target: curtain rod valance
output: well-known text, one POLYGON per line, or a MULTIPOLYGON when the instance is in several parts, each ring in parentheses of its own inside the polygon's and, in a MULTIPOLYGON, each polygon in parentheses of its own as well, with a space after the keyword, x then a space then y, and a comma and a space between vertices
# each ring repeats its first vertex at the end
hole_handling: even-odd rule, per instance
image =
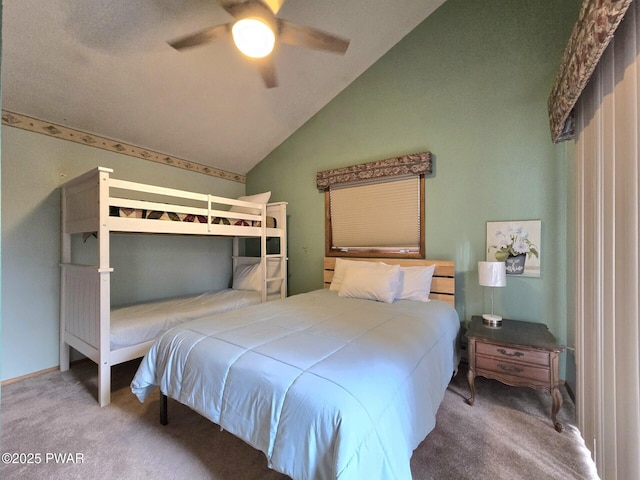
POLYGON ((317 186, 319 190, 325 190, 334 185, 360 182, 373 179, 382 179, 399 176, 430 174, 432 171, 431 152, 422 152, 376 161, 364 163, 347 167, 322 171, 317 173, 317 186))
POLYGON ((569 41, 563 55, 562 62, 554 83, 548 102, 548 107, 552 141, 556 143, 573 138, 574 134, 574 123, 572 115, 572 111, 575 105, 628 8, 632 0, 584 0, 576 23, 574 27, 569 41))

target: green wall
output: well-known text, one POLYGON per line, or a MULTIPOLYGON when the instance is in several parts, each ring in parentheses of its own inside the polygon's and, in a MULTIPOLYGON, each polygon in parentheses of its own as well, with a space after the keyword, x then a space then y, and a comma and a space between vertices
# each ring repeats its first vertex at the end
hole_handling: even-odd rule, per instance
POLYGON ((316 171, 427 150, 433 153, 435 172, 426 179, 426 249, 428 258, 456 260, 457 311, 463 320, 489 309, 489 294, 477 283, 477 261, 485 259, 486 221, 502 220, 542 220, 541 278, 509 278, 507 288, 496 289, 496 312, 506 317, 547 323, 561 343, 567 340, 567 276, 566 261, 567 221, 567 171, 561 147, 551 144, 546 101, 564 49, 579 9, 580 1, 530 0, 449 0, 250 172, 246 185, 249 193, 270 189, 274 200, 288 200, 290 294, 303 292, 322 287, 322 259, 324 255, 324 197, 315 187, 316 171))
MULTIPOLYGON (((2 308, 2 327, 1 350, 2 380, 9 379, 58 365, 59 333, 60 196, 58 187, 66 181, 99 165, 114 168, 114 177, 134 181, 236 198, 245 193, 245 185, 150 162, 10 127, 4 126, 2 130, 2 308)), ((111 240, 112 306, 153 299, 228 288, 231 276, 231 238, 160 236, 112 235, 111 240)), ((80 250, 77 257, 95 265, 96 240, 91 237, 85 245, 77 238, 73 244, 80 250)))

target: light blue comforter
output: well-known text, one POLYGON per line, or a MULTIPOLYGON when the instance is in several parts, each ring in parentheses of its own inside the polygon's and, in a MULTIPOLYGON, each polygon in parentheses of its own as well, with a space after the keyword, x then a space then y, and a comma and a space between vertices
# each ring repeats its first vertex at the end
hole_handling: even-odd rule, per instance
POLYGON ((457 363, 456 339, 460 324, 456 311, 446 303, 434 300, 424 303, 402 300, 392 304, 342 297, 330 290, 318 290, 284 299, 198 319, 173 328, 160 337, 143 360, 131 385, 133 393, 142 401, 159 385, 162 392, 188 406, 264 453, 270 467, 295 479, 387 480, 411 478, 410 459, 413 451, 435 425, 435 415, 457 363))

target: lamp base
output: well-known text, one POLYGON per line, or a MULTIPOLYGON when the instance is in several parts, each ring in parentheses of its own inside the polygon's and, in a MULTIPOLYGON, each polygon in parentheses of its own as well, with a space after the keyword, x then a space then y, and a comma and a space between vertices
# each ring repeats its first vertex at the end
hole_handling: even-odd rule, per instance
POLYGON ((491 314, 483 314, 482 316, 484 325, 493 328, 500 328, 502 325, 502 317, 497 315, 491 314))

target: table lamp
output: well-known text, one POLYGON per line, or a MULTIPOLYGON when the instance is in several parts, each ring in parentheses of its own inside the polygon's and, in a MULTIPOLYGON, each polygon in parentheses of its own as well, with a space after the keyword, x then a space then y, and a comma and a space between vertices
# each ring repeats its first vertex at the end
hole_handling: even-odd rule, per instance
POLYGON ((479 284, 482 286, 486 286, 491 287, 491 314, 482 314, 483 324, 492 327, 501 327, 502 323, 502 317, 494 314, 493 287, 502 287, 506 286, 506 267, 504 262, 494 262, 480 261, 478 264, 478 270, 479 284))

